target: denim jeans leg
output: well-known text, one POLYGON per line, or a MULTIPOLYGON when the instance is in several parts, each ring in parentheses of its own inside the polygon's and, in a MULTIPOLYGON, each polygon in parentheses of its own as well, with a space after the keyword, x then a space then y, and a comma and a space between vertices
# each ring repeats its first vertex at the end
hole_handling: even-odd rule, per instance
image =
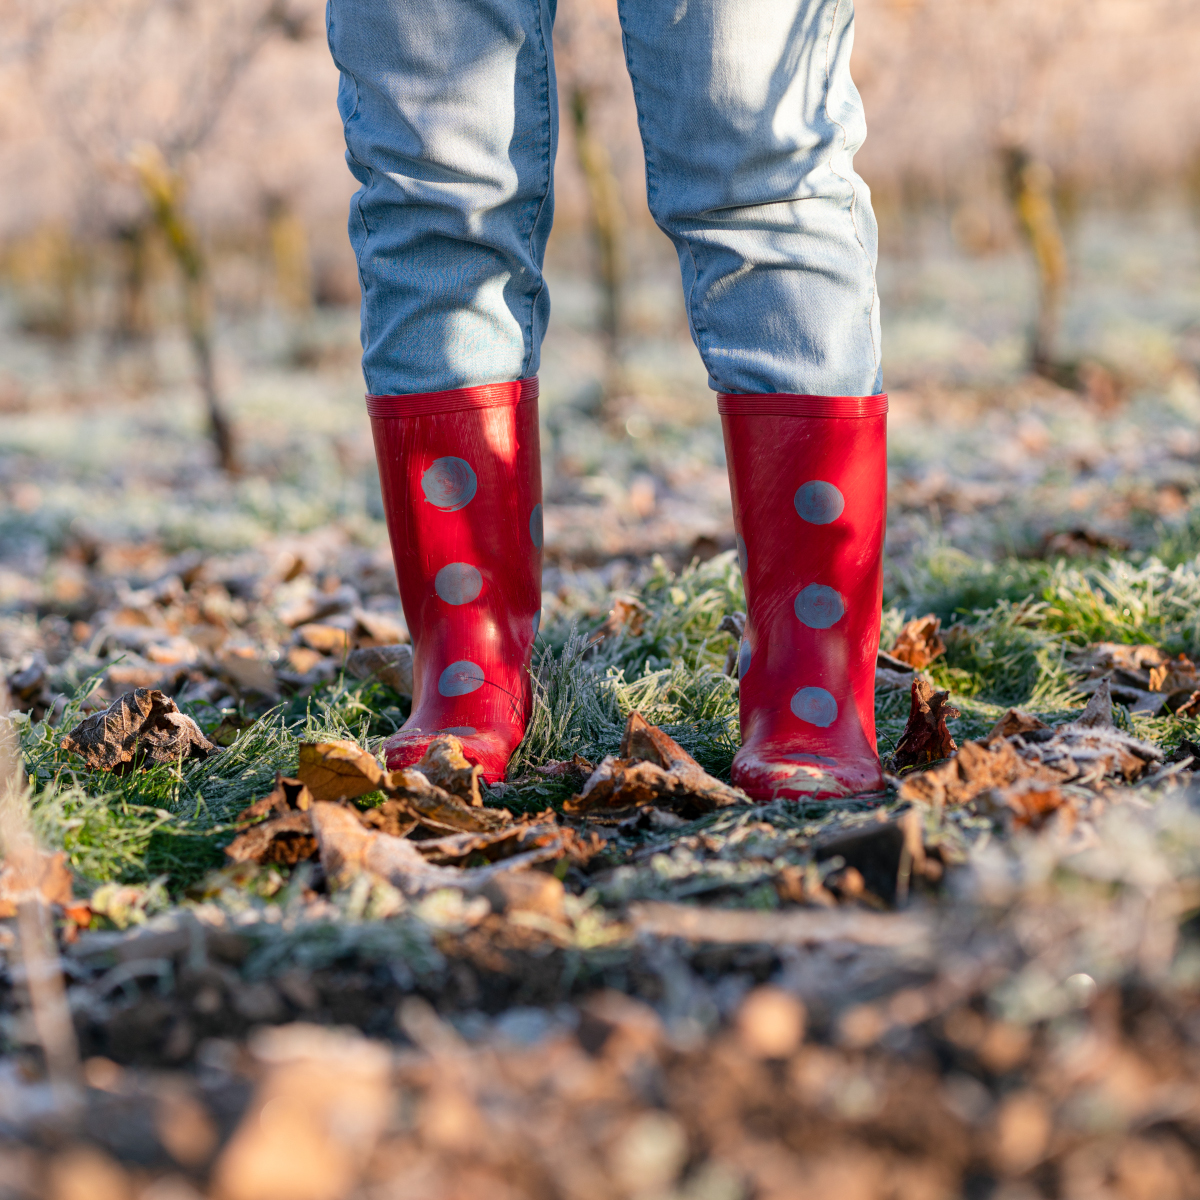
POLYGON ((619 0, 626 56, 634 87, 646 160, 649 205, 656 220, 678 248, 691 331, 707 368, 712 389, 725 392, 866 395, 881 391, 879 312, 875 283, 877 230, 866 186, 852 168, 853 155, 866 137, 862 103, 848 71, 853 32, 853 0, 619 0))
POLYGON ((552 217, 552 177, 557 135, 556 91, 550 42, 555 0, 328 0, 327 23, 330 48, 341 75, 337 104, 344 123, 348 166, 361 185, 352 201, 349 227, 362 287, 363 371, 371 393, 396 395, 437 391, 521 379, 535 374, 550 307, 541 268, 552 217))

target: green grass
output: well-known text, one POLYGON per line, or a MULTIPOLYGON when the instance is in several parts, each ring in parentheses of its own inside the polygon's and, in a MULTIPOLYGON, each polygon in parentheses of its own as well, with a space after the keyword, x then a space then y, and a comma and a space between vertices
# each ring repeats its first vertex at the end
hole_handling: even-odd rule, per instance
MULTIPOLYGON (((1010 558, 994 563, 974 559, 963 551, 936 544, 889 574, 885 601, 909 616, 932 611, 948 623, 966 618, 969 624, 989 619, 983 614, 1001 612, 1003 605, 1026 609, 1031 601, 1041 601, 1045 607, 1021 623, 1026 627, 1056 634, 1077 645, 1103 641, 1159 644, 1172 653, 1200 654, 1200 556, 1179 557, 1189 525, 1165 537, 1160 546, 1166 554, 1110 558, 1100 564, 1063 561, 1051 563, 1010 558)), ((1192 523, 1200 530, 1200 517, 1192 523)))
MULTIPOLYGON (((228 749, 207 759, 159 765, 123 776, 89 770, 60 748, 63 733, 80 719, 80 706, 94 684, 81 687, 68 706, 58 727, 28 723, 22 727, 22 745, 31 788, 34 822, 47 844, 67 851, 74 869, 84 884, 110 882, 143 883, 165 874, 173 891, 181 890, 224 862, 223 846, 233 837, 231 823, 241 809, 271 790, 276 772, 295 773, 300 742, 349 738, 362 742, 395 730, 400 716, 399 698, 382 686, 341 679, 310 699, 268 711, 248 726, 228 749)), ((209 731, 222 719, 213 709, 184 707, 209 731)))
MULTIPOLYGON (((1140 563, 1111 559, 1102 564, 985 563, 938 547, 909 568, 901 587, 893 577, 882 622, 887 646, 908 616, 932 610, 945 618, 948 651, 929 671, 963 713, 951 729, 959 741, 984 735, 1007 706, 1022 707, 1058 720, 1082 707, 1066 656, 1071 647, 1093 641, 1154 642, 1192 653, 1200 642, 1200 565, 1194 559, 1170 566, 1153 556, 1140 563)), ((562 608, 538 640, 533 669, 534 708, 526 736, 513 759, 504 805, 529 812, 566 799, 573 785, 537 775, 533 768, 578 754, 595 761, 617 750, 625 719, 634 708, 662 726, 711 772, 726 778, 739 741, 736 682, 722 672, 731 636, 717 631, 724 615, 745 608, 736 559, 730 553, 674 574, 656 559, 632 592, 645 608, 642 630, 591 643, 607 605, 589 597, 562 608)), ((120 777, 84 770, 58 746, 94 681, 82 684, 58 728, 25 722, 22 737, 37 828, 48 844, 66 851, 84 887, 115 881, 143 884, 163 877, 175 895, 221 865, 235 814, 271 788, 276 771, 294 772, 300 741, 346 737, 362 742, 387 736, 405 719, 406 703, 382 686, 339 679, 305 700, 293 700, 257 716, 228 750, 207 760, 168 764, 120 777)), ((1120 715, 1122 723, 1140 736, 1171 749, 1183 737, 1196 737, 1200 721, 1120 715)), ((877 718, 881 753, 887 755, 900 736, 909 708, 907 691, 878 693, 877 718)), ((191 713, 210 730, 222 714, 198 707, 191 713)))

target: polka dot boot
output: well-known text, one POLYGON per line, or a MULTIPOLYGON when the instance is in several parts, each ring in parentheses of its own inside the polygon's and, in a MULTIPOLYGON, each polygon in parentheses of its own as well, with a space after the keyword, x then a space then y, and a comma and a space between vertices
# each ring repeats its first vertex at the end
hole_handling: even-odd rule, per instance
POLYGON ((737 394, 719 397, 731 486, 739 556, 746 588, 748 619, 738 661, 742 747, 733 762, 732 781, 758 801, 780 798, 830 800, 876 790, 883 786, 874 728, 874 679, 881 615, 883 539, 886 503, 886 397, 822 397, 737 394))
POLYGON ((481 764, 488 782, 503 780, 509 758, 523 736, 530 709, 529 663, 540 616, 542 515, 536 379, 429 394, 368 397, 386 517, 403 607, 414 645, 414 698, 410 719, 385 745, 386 762, 392 769, 418 762, 432 737, 447 732, 460 736, 468 760, 481 764))

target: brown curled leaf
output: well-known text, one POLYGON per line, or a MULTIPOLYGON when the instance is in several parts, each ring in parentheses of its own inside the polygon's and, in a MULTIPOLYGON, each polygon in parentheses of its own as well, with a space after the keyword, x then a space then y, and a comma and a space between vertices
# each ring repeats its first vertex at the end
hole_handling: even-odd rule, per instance
POLYGON ((35 891, 45 903, 69 906, 73 899, 73 877, 66 853, 61 851, 48 853, 29 845, 24 853, 10 854, 7 862, 0 860, 0 919, 11 918, 17 914, 17 907, 22 898, 35 891))
POLYGON ((384 771, 372 755, 352 741, 340 740, 320 743, 305 743, 300 746, 298 777, 308 788, 314 801, 332 801, 356 798, 379 789, 384 779, 384 771))
POLYGON ((571 776, 578 776, 581 781, 586 779, 596 770, 596 764, 576 753, 570 760, 554 760, 532 768, 535 773, 547 778, 561 778, 571 776))
POLYGON ((234 862, 251 862, 262 865, 271 864, 291 866, 314 857, 318 851, 309 811, 294 811, 275 816, 252 827, 239 835, 225 850, 227 857, 234 862))
POLYGON ((471 763, 466 759, 460 739, 453 734, 443 734, 434 738, 416 767, 436 786, 461 799, 473 807, 483 807, 483 801, 480 789, 480 779, 483 773, 482 766, 471 763))
POLYGON ((549 823, 544 824, 516 825, 486 833, 462 833, 431 839, 424 839, 415 843, 426 860, 433 863, 459 865, 478 857, 492 863, 532 849, 549 849, 556 858, 566 853, 574 831, 549 823))
POLYGON ((356 649, 349 654, 346 667, 355 677, 363 680, 376 679, 400 694, 411 696, 413 689, 413 667, 412 646, 404 644, 384 644, 356 649))
POLYGON ((341 886, 362 871, 383 879, 410 897, 449 887, 473 894, 506 871, 523 869, 556 856, 555 847, 538 847, 513 856, 496 865, 470 869, 433 865, 425 860, 416 841, 366 829, 352 810, 340 805, 318 802, 312 809, 312 820, 319 847, 321 863, 329 879, 341 886))
POLYGON ((208 740, 193 719, 180 712, 172 699, 160 691, 140 688, 117 698, 109 707, 86 718, 67 734, 61 744, 63 749, 83 757, 88 767, 123 774, 138 768, 193 758, 204 758, 220 749, 208 740))
POLYGON ((722 807, 748 802, 744 793, 721 782, 704 771, 695 760, 661 729, 651 725, 636 711, 629 716, 620 747, 620 757, 608 756, 592 773, 581 792, 565 804, 565 811, 573 815, 610 815, 648 806, 669 809, 687 817, 698 816, 722 807))
POLYGON ((960 712, 948 703, 949 692, 943 691, 937 692, 927 679, 917 677, 911 685, 910 715, 893 757, 897 769, 928 764, 948 757, 956 752, 957 746, 946 725, 946 721, 961 716, 960 712))
POLYGON ((901 785, 900 799, 938 805, 955 805, 967 803, 981 793, 990 789, 1002 789, 1028 777, 1051 780, 1064 778, 1061 774, 1020 756, 1011 741, 1001 738, 992 738, 985 742, 976 741, 966 742, 954 757, 929 770, 908 776, 901 785))
POLYGON ((889 654, 917 670, 921 670, 946 652, 946 645, 940 634, 940 619, 932 614, 912 619, 905 624, 889 654))
POLYGON ((404 801, 421 822, 432 830, 440 832, 483 832, 505 826, 513 820, 507 810, 467 805, 430 781, 421 771, 413 767, 390 772, 384 781, 384 787, 390 797, 404 801))
POLYGON ((283 776, 277 772, 275 788, 266 796, 256 801, 238 814, 235 820, 237 824, 246 824, 274 814, 278 815, 295 811, 305 811, 310 808, 313 801, 312 796, 307 787, 298 779, 283 776))
POLYGON ((1005 738, 1048 728, 1038 717, 1011 707, 995 724, 988 735, 989 739, 1000 737, 1005 738))
POLYGON ((362 811, 359 815, 365 827, 383 832, 395 837, 405 837, 414 831, 421 823, 405 800, 390 797, 382 805, 362 811))

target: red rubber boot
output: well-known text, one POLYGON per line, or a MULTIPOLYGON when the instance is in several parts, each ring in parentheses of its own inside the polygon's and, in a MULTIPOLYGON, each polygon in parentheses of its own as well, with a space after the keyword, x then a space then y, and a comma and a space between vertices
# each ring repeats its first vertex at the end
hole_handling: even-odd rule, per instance
POLYGON ((738 394, 719 397, 748 614, 746 633, 739 656, 741 747, 733 762, 732 780, 754 799, 831 799, 877 790, 884 785, 874 737, 874 678, 881 617, 883 540, 886 503, 886 397, 822 397, 738 394))
POLYGON ((393 769, 416 763, 435 734, 447 732, 460 736, 467 759, 482 765, 487 782, 503 780, 509 758, 524 734, 532 702, 528 668, 540 614, 542 535, 541 482, 536 379, 428 394, 368 397, 386 517, 404 612, 414 643, 414 691, 411 718, 385 744, 386 763, 393 769))

